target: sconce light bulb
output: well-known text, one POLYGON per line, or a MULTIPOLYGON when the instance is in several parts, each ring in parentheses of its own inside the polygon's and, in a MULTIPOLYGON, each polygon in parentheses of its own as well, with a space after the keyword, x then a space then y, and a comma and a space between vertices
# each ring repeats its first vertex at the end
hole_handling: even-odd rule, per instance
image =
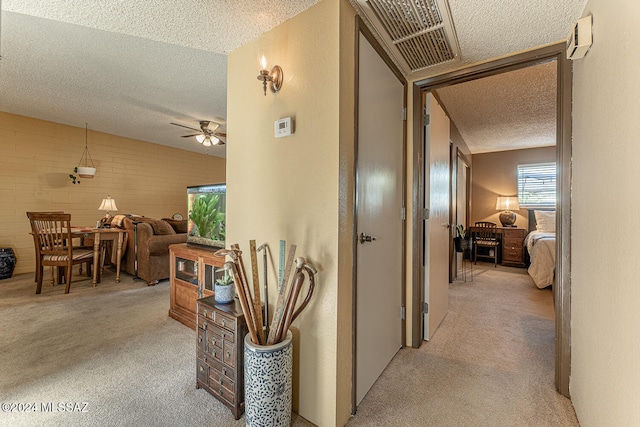
POLYGON ((263 70, 266 69, 267 65, 266 59, 264 55, 262 55, 260 63, 261 63, 261 66, 263 70))

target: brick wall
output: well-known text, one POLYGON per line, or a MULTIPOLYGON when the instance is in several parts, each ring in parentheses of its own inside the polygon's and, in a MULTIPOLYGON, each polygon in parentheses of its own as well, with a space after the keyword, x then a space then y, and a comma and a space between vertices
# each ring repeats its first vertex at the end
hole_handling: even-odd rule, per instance
POLYGON ((168 217, 177 212, 187 217, 186 186, 225 182, 225 159, 89 130, 88 147, 98 172, 94 179, 82 179, 80 184, 73 185, 69 175, 80 160, 85 144, 85 129, 0 112, 0 247, 11 247, 15 251, 18 261, 13 275, 35 271, 33 240, 29 234, 30 228, 26 215, 26 211, 62 210, 72 214, 72 224, 80 226, 93 226, 105 213, 97 210, 102 199, 109 195, 117 201, 118 213, 132 213, 157 218, 168 217))

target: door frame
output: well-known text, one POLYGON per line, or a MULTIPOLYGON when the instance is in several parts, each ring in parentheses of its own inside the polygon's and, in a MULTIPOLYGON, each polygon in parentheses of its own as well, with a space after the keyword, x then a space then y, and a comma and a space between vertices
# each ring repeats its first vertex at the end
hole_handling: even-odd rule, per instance
MULTIPOLYGON (((557 65, 556 130, 556 161, 558 166, 556 215, 558 219, 556 226, 556 281, 554 288, 556 332, 555 351, 555 382, 558 392, 567 397, 570 397, 569 384, 571 365, 571 308, 570 304, 571 288, 571 210, 572 90, 572 62, 565 57, 566 52, 564 43, 558 43, 511 56, 413 82, 413 148, 414 152, 413 167, 413 206, 422 206, 424 186, 423 179, 419 176, 421 162, 425 161, 422 146, 424 123, 422 112, 422 93, 439 88, 515 70, 555 59, 557 65)), ((422 274, 419 261, 422 256, 421 237, 424 224, 422 212, 415 209, 412 215, 412 233, 413 237, 412 260, 412 285, 411 303, 414 308, 421 307, 423 299, 421 290, 422 274)), ((411 346, 417 348, 422 344, 422 310, 414 309, 411 321, 412 327, 411 346)))
MULTIPOLYGON (((458 224, 458 212, 463 209, 465 213, 465 222, 463 225, 466 230, 469 226, 471 191, 471 163, 467 157, 459 148, 452 143, 450 147, 451 152, 450 169, 450 223, 452 226, 452 237, 456 236, 455 224, 458 224), (459 171, 458 164, 461 161, 467 169, 467 178, 464 184, 466 197, 463 206, 459 206, 457 202, 458 190, 460 187, 458 180, 459 171)), ((450 284, 457 278, 458 263, 457 265, 457 253, 454 248, 452 239, 450 246, 450 265, 449 269, 450 275, 450 284)))
MULTIPOLYGON (((352 188, 354 200, 353 207, 353 228, 352 233, 354 241, 352 257, 353 261, 352 290, 352 361, 351 414, 355 415, 357 407, 356 382, 357 365, 357 280, 358 222, 358 149, 359 143, 358 139, 359 121, 359 82, 360 34, 362 34, 397 78, 403 86, 403 103, 405 112, 402 141, 402 168, 401 172, 402 192, 402 206, 403 212, 402 227, 401 288, 401 302, 403 311, 406 312, 406 268, 407 264, 406 253, 406 237, 407 233, 406 220, 407 185, 407 140, 406 115, 408 84, 406 79, 386 53, 373 34, 364 23, 358 14, 355 18, 355 81, 354 90, 355 94, 354 105, 354 161, 353 168, 355 175, 352 188)), ((401 348, 406 347, 406 318, 403 314, 401 322, 401 348)))

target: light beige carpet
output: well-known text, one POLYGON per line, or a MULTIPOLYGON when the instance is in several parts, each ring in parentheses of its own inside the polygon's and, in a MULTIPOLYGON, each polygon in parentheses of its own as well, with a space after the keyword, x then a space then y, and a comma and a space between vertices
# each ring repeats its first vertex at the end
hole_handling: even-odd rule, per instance
MULTIPOLYGON (((0 403, 35 404, 36 412, 0 412, 0 426, 245 426, 244 416, 236 421, 229 410, 205 391, 195 388, 195 356, 196 340, 194 331, 169 317, 169 281, 163 281, 154 287, 148 287, 143 280, 134 282, 130 275, 122 273, 122 283, 115 285, 113 272, 107 272, 101 284, 93 288, 89 279, 75 275, 70 294, 64 295, 64 285, 43 284, 42 294, 36 296, 32 273, 0 281, 0 403), (58 403, 80 403, 77 409, 85 412, 66 412, 67 408, 75 410, 74 406, 59 408, 58 403), (55 412, 42 412, 43 405, 46 410, 51 402, 55 412)), ((307 424, 298 418, 297 425, 307 424)))
MULTIPOLYGON (((39 411, 27 413, 0 412, 0 426, 46 426, 244 426, 244 419, 234 420, 229 410, 203 390, 195 390, 195 332, 167 316, 169 305, 169 282, 164 280, 154 287, 147 287, 144 281, 135 282, 124 272, 121 284, 114 284, 112 271, 106 273, 102 284, 93 289, 89 279, 76 276, 69 295, 65 295, 63 287, 44 284, 42 295, 36 295, 32 273, 0 281, 0 402, 35 404, 39 411), (41 412, 42 404, 86 402, 85 412, 41 412)), ((578 426, 570 401, 556 393, 553 384, 553 352, 554 328, 551 291, 537 289, 522 269, 494 269, 477 266, 474 270, 474 282, 451 284, 449 313, 431 341, 416 349, 401 350, 362 402, 348 426, 578 426)), ((294 416, 294 426, 309 426, 304 419, 294 416)))
POLYGON ((504 268, 478 264, 474 269, 474 282, 457 281, 450 285, 450 301, 449 312, 431 340, 417 349, 402 349, 393 360, 363 400, 349 426, 578 426, 571 402, 556 392, 554 385, 554 323, 552 290, 536 288, 524 269, 504 268))

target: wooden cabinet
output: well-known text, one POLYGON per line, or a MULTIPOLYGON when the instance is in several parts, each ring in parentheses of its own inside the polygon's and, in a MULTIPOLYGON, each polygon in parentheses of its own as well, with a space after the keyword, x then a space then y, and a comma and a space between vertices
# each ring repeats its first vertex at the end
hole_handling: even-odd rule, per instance
POLYGON ((196 301, 200 298, 213 295, 213 284, 216 277, 220 274, 217 270, 222 267, 225 261, 224 257, 214 256, 215 250, 202 247, 190 246, 186 244, 175 244, 169 246, 170 254, 170 303, 169 316, 196 330, 196 301))
POLYGON ((521 267, 525 267, 524 250, 524 241, 526 234, 526 230, 519 228, 502 228, 502 265, 514 266, 521 267))
POLYGON ((243 365, 244 339, 248 330, 240 304, 237 300, 228 304, 218 304, 212 296, 197 300, 197 317, 196 370, 196 388, 203 388, 225 405, 230 408, 236 420, 244 413, 244 369, 243 365))

